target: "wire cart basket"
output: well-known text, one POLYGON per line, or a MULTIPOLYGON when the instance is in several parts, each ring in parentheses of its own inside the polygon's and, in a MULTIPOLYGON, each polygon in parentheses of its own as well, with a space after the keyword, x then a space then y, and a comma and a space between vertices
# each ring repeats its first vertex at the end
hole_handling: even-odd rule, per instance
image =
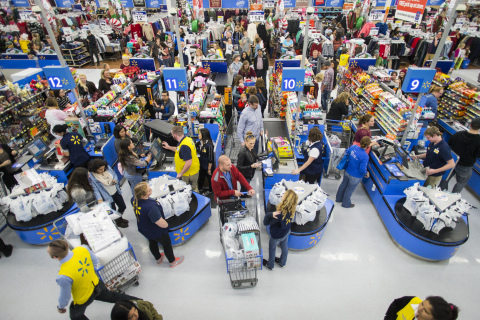
POLYGON ((263 251, 261 247, 260 229, 256 230, 238 231, 241 240, 240 234, 247 233, 254 233, 258 244, 258 255, 250 256, 243 256, 240 258, 229 258, 227 254, 227 248, 223 240, 222 230, 225 222, 229 222, 236 219, 233 217, 239 212, 247 216, 253 216, 259 226, 259 220, 257 208, 257 196, 250 198, 238 199, 222 200, 217 200, 219 207, 220 241, 223 247, 226 261, 227 272, 229 276, 231 285, 234 289, 255 287, 258 282, 257 271, 262 270, 263 256, 263 251))
MULTIPOLYGON (((141 266, 137 260, 133 248, 129 242, 127 249, 111 260, 104 265, 95 270, 100 279, 104 282, 106 286, 109 290, 123 293, 133 285, 137 286, 139 285, 138 274, 141 270, 141 266)), ((62 239, 68 242, 70 249, 74 248, 71 241, 73 236, 74 238, 73 232, 67 234, 67 230, 68 222, 64 217, 55 221, 53 224, 60 234, 62 239)))
MULTIPOLYGON (((8 210, 6 206, 2 206, 1 208, 0 206, 0 232, 4 230, 5 229, 7 225, 6 216, 8 212, 8 210)), ((8 195, 6 187, 3 181, 3 177, 4 173, 2 172, 0 172, 0 198, 3 198, 7 196, 8 195)))
POLYGON ((327 178, 331 175, 334 175, 335 179, 338 180, 341 178, 340 171, 335 167, 338 165, 339 161, 343 155, 343 151, 349 148, 351 141, 352 131, 350 127, 350 121, 325 120, 325 134, 327 138, 329 144, 331 148, 331 154, 330 154, 328 167, 326 172, 324 172, 324 177, 327 178))

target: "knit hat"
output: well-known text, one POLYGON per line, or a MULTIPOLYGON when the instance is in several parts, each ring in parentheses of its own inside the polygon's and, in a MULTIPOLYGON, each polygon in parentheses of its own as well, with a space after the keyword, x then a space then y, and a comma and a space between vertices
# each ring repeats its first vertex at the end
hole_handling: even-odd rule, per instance
POLYGON ((400 72, 402 72, 406 74, 407 73, 407 69, 401 69, 400 72))

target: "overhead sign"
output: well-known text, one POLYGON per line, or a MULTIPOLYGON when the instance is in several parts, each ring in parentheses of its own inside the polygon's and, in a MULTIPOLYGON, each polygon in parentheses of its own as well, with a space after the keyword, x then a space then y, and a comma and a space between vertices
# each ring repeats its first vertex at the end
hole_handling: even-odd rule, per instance
POLYGON ((12 5, 15 7, 22 7, 26 8, 31 6, 30 5, 28 0, 12 0, 12 5))
POLYGON ((404 82, 402 86, 402 91, 408 93, 412 92, 413 93, 427 93, 429 90, 433 80, 436 73, 436 69, 424 68, 410 67, 407 71, 404 82))
POLYGON ((121 0, 122 6, 125 8, 134 8, 133 0, 121 0))
POLYGON ((309 0, 296 0, 296 7, 299 8, 307 8, 309 4, 309 0))
POLYGON ((132 14, 133 21, 136 23, 141 22, 147 22, 148 20, 146 11, 133 11, 132 14))
POLYGON ((305 69, 303 68, 284 68, 282 74, 282 91, 303 91, 305 79, 305 69))
POLYGON ((284 0, 284 8, 292 8, 296 7, 296 0, 284 0))
POLYGON ((427 0, 399 0, 397 5, 397 9, 394 18, 416 23, 420 23, 426 6, 427 0))
POLYGON ((146 7, 149 8, 158 8, 161 3, 161 1, 157 0, 146 0, 146 7))
POLYGON ((188 91, 188 85, 186 71, 185 69, 168 67, 163 69, 163 74, 166 90, 167 91, 188 91))
POLYGON ((25 21, 37 21, 36 15, 30 10, 24 10, 22 11, 18 11, 20 18, 20 20, 25 21))
POLYGON ((265 15, 264 11, 250 11, 249 14, 249 20, 252 22, 264 22, 265 20, 265 15))
POLYGON ((223 0, 222 3, 224 8, 244 8, 244 9, 248 8, 249 2, 248 0, 223 0))
POLYGON ((370 21, 383 21, 385 16, 385 10, 371 10, 370 15, 369 17, 370 21))
POLYGON ((222 0, 209 0, 209 4, 210 6, 208 7, 213 8, 221 8, 222 6, 222 0))
POLYGON ((50 67, 44 67, 43 70, 51 89, 56 90, 65 89, 63 90, 74 89, 76 85, 69 67, 57 67, 54 66, 50 67))
POLYGON ((265 0, 264 3, 264 8, 274 8, 275 6, 275 1, 267 0, 265 0))
POLYGON ((74 3, 74 1, 72 0, 56 0, 55 3, 56 3, 56 7, 67 8, 71 8, 71 7, 74 3))

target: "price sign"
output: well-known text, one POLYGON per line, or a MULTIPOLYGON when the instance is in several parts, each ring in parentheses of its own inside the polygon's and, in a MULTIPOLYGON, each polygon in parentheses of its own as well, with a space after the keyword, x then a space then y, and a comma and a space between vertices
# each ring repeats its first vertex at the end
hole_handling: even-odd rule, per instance
POLYGON ((264 8, 274 8, 275 6, 275 1, 265 0, 264 3, 264 8))
POLYGON ((473 33, 477 32, 477 29, 479 28, 475 27, 469 27, 467 31, 469 33, 473 33))
POLYGON ((51 66, 47 67, 44 67, 43 70, 46 76, 46 78, 52 90, 58 90, 63 89, 65 90, 70 89, 75 89, 76 85, 72 75, 69 67, 51 66))
POLYGON ((188 91, 188 85, 186 73, 186 69, 168 67, 163 69, 163 74, 165 83, 166 91, 188 91))
POLYGON ((20 20, 25 21, 37 21, 37 19, 33 11, 29 10, 18 11, 20 18, 20 20))
POLYGON ((65 36, 71 36, 73 33, 72 29, 69 27, 63 27, 62 30, 65 36))
POLYGON ((134 11, 133 13, 132 11, 132 16, 133 20, 135 23, 142 22, 147 22, 147 15, 146 11, 134 11))
POLYGON ((466 18, 457 18, 456 21, 456 23, 467 23, 470 21, 466 18))
POLYGON ((217 18, 218 22, 223 22, 224 20, 224 16, 218 16, 217 18))
POLYGON ((283 68, 282 79, 282 91, 303 91, 304 86, 305 74, 305 69, 299 68, 283 68))
POLYGON ((383 20, 385 16, 385 10, 372 10, 370 14, 370 20, 373 21, 383 21, 383 20))
POLYGON ((250 21, 253 22, 265 22, 264 11, 250 11, 249 16, 250 21))
POLYGON ((72 42, 73 40, 71 36, 66 36, 65 38, 66 42, 72 42))
POLYGON ((371 28, 370 31, 369 35, 371 36, 375 36, 378 35, 379 31, 379 28, 375 27, 373 28, 371 28))
POLYGON ((427 93, 429 90, 436 72, 436 69, 423 68, 409 67, 402 87, 402 91, 407 93, 411 92, 416 93, 427 93))
POLYGON ((317 39, 321 38, 321 33, 319 32, 309 32, 308 37, 309 35, 309 38, 317 39))

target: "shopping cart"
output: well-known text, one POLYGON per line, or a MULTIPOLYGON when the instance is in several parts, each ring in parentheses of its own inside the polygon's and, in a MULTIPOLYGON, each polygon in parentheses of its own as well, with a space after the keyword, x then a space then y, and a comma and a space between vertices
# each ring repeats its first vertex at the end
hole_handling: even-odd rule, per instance
POLYGON ((350 127, 350 121, 325 120, 325 134, 327 138, 329 145, 331 149, 329 159, 328 167, 326 172, 324 172, 324 177, 327 178, 331 175, 334 175, 335 179, 339 180, 341 178, 340 171, 336 168, 345 150, 348 149, 351 143, 351 139, 352 131, 350 127))
MULTIPOLYGON (((220 241, 223 247, 226 261, 227 272, 229 275, 232 288, 236 289, 254 287, 258 284, 257 271, 262 269, 263 257, 263 251, 261 247, 260 230, 252 231, 238 232, 239 234, 244 233, 254 233, 258 244, 259 254, 253 257, 229 258, 227 254, 227 249, 223 239, 222 230, 224 223, 232 221, 234 215, 238 212, 245 213, 246 216, 253 216, 260 227, 257 206, 257 200, 258 194, 252 198, 221 200, 217 200, 219 207, 220 241)), ((241 220, 241 218, 237 220, 237 222, 241 220)))
MULTIPOLYGON (((6 216, 8 212, 8 210, 7 206, 4 206, 0 207, 0 232, 4 230, 5 229, 7 225, 6 216)), ((0 171, 0 198, 6 197, 8 195, 6 186, 5 185, 3 181, 3 177, 4 173, 0 171)))
MULTIPOLYGON (((106 286, 109 290, 123 293, 133 285, 137 286, 139 285, 138 274, 141 270, 141 266, 137 260, 136 256, 130 243, 128 243, 127 249, 111 260, 104 265, 95 270, 100 279, 104 282, 106 286)), ((60 218, 53 223, 54 227, 59 231, 61 238, 69 244, 70 249, 75 248, 71 241, 76 237, 67 226, 69 225, 65 218, 60 218)))

